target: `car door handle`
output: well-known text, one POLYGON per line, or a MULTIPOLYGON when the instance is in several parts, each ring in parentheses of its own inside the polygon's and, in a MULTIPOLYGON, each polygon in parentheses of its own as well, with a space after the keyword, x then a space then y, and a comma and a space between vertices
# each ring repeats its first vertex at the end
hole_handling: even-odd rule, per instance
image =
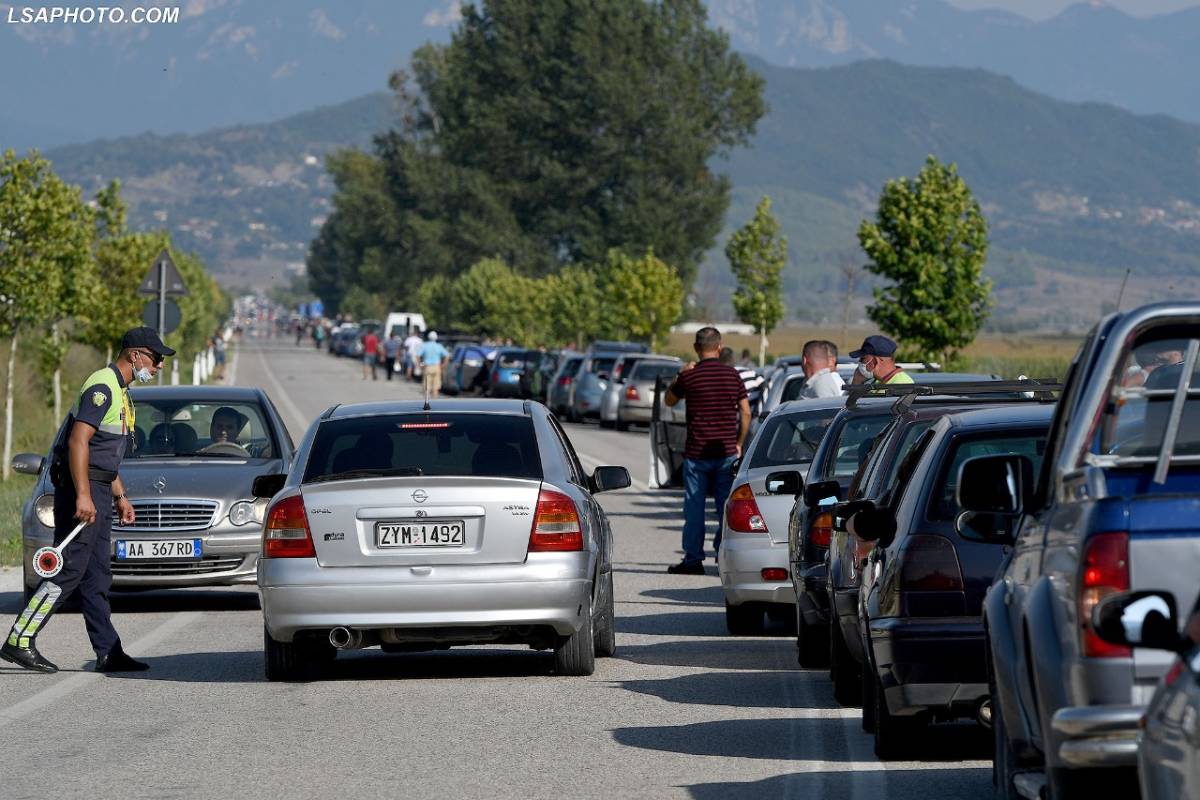
POLYGON ((414 566, 410 568, 412 574, 420 576, 429 576, 432 572, 432 567, 426 566, 414 566))

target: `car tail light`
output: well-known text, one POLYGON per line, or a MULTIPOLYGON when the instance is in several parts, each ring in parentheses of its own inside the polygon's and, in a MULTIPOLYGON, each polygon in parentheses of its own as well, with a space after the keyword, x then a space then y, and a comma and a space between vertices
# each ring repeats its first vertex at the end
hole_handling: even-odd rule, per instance
POLYGON ((294 495, 285 498, 274 504, 268 512, 264 528, 263 555, 268 558, 315 557, 315 551, 302 496, 294 495))
POLYGON ((1130 589, 1128 551, 1129 535, 1125 532, 1107 532, 1092 536, 1085 542, 1079 585, 1079 623, 1081 628, 1083 653, 1085 657, 1102 658, 1124 657, 1132 653, 1128 646, 1111 644, 1099 638, 1091 627, 1091 615, 1093 609, 1105 596, 1130 589))
POLYGON ((901 591, 934 592, 964 592, 964 581, 956 550, 952 542, 944 536, 920 534, 910 536, 904 546, 900 574, 901 591))
POLYGON ((782 568, 763 568, 761 571, 761 576, 764 581, 780 582, 788 579, 788 573, 786 569, 782 568))
POLYGON ((732 492, 726 504, 726 520, 729 527, 732 531, 749 533, 768 532, 767 526, 756 503, 751 487, 747 484, 743 484, 732 492))
POLYGON ((833 516, 831 512, 823 512, 815 516, 810 526, 810 531, 809 540, 812 545, 824 548, 828 548, 831 541, 833 526, 833 516))
POLYGON ((558 385, 563 386, 569 386, 573 380, 571 376, 563 376, 558 379, 558 385))
POLYGON ((631 385, 626 388, 625 395, 626 399, 633 401, 639 400, 640 396, 637 388, 635 385, 631 385))
POLYGON ((1181 657, 1177 657, 1171 667, 1165 675, 1163 679, 1164 688, 1169 688, 1182 674, 1184 670, 1184 663, 1181 657))
POLYGON ((499 372, 493 372, 491 375, 491 381, 495 383, 495 382, 499 382, 500 377, 499 372))
POLYGON ((536 511, 531 530, 528 552, 545 552, 578 551, 583 549, 583 539, 579 516, 574 502, 568 495, 542 487, 539 494, 536 511))

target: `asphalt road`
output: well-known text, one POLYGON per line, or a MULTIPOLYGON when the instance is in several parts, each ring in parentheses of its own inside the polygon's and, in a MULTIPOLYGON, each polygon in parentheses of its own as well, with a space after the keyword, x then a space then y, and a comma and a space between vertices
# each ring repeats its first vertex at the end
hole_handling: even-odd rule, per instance
MULTIPOLYGON (((325 680, 306 684, 267 684, 263 678, 261 614, 253 587, 115 595, 113 617, 129 652, 151 663, 151 672, 126 678, 90 673, 92 655, 79 614, 56 617, 38 641, 42 651, 64 669, 53 677, 0 666, 0 792, 2 798, 312 798, 376 796, 448 798, 523 797, 864 798, 976 798, 990 794, 990 734, 970 724, 932 727, 919 748, 926 761, 879 763, 855 710, 836 706, 824 671, 797 670, 792 639, 783 635, 736 639, 727 635, 715 567, 705 576, 667 576, 665 567, 679 558, 680 496, 648 489, 645 432, 618 433, 575 424, 567 429, 585 464, 625 464, 635 476, 633 488, 601 496, 615 528, 618 650, 588 678, 555 678, 549 655, 500 646, 392 656, 373 650, 341 655, 325 680)), ((362 380, 359 365, 278 340, 243 344, 229 373, 239 385, 260 385, 272 396, 297 441, 311 419, 334 402, 418 396, 415 384, 362 380)), ((0 615, 7 626, 20 607, 18 574, 0 571, 0 615)))

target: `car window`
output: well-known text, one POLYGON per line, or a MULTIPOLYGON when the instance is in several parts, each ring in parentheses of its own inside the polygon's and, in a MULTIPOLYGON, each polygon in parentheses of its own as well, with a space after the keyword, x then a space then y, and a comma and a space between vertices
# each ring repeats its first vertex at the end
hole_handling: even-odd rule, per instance
POLYGON ((126 458, 202 457, 221 458, 276 458, 279 452, 276 436, 258 402, 186 402, 176 398, 149 400, 138 397, 135 390, 131 395, 134 407, 134 447, 126 453, 126 458))
POLYGON ((878 484, 881 497, 891 493, 897 484, 901 468, 907 456, 911 453, 923 434, 934 424, 935 419, 915 420, 907 425, 901 436, 901 440, 896 450, 890 454, 890 460, 887 466, 886 474, 882 476, 882 483, 878 484))
POLYGON ((522 352, 508 352, 499 354, 497 364, 499 368, 520 368, 525 365, 526 353, 522 352))
POLYGON ((556 418, 552 414, 549 418, 551 426, 554 431, 560 449, 563 453, 573 482, 580 486, 586 486, 586 475, 565 431, 561 427, 556 418))
POLYGON ((567 377, 574 377, 578 372, 583 360, 582 358, 571 358, 564 367, 562 372, 562 376, 567 377))
POLYGON ((591 361, 590 372, 596 374, 603 372, 610 373, 615 363, 615 358, 596 358, 591 361))
POLYGON ((792 401, 799 398, 806 383, 806 379, 804 375, 797 375, 789 378, 784 386, 780 403, 792 401))
POLYGON ((961 465, 968 459, 980 456, 1013 454, 1026 456, 1031 460, 1035 475, 1039 471, 1045 454, 1048 429, 1007 431, 958 438, 947 455, 934 489, 931 493, 928 515, 931 520, 953 520, 960 510, 956 500, 957 481, 961 465))
POLYGON ((671 378, 680 371, 681 365, 677 363, 664 363, 642 362, 637 365, 631 375, 630 381, 654 381, 660 378, 671 378))
MULTIPOLYGON (((1123 371, 1114 387, 1114 402, 1107 407, 1097 431, 1092 451, 1107 455, 1142 457, 1157 457, 1162 446, 1175 388, 1179 385, 1188 344, 1188 338, 1163 338, 1159 337, 1143 337, 1126 353, 1123 371), (1149 392, 1146 396, 1139 396, 1138 390, 1149 392)), ((1200 397, 1190 397, 1186 399, 1174 445, 1174 455, 1200 455, 1200 397)), ((1188 380, 1189 388, 1200 389, 1200 369, 1194 369, 1188 380)))
POLYGON ((329 420, 322 423, 314 438, 304 475, 304 482, 330 478, 337 474, 359 471, 434 476, 478 476, 541 479, 542 470, 532 421, 523 415, 467 414, 397 414, 329 420))
POLYGON ((788 414, 777 414, 769 418, 756 438, 749 468, 769 467, 787 464, 810 463, 829 425, 841 408, 835 408, 788 414))
POLYGON ((833 448, 834 462, 830 478, 850 478, 857 472, 869 454, 875 438, 891 420, 890 414, 886 414, 853 417, 847 420, 839 433, 837 441, 833 448))

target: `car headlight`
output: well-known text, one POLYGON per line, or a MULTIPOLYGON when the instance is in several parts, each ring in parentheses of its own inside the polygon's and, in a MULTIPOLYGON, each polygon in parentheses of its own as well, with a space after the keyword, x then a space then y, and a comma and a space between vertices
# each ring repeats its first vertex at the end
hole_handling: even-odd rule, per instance
POLYGON ((261 512, 256 507, 258 502, 244 501, 239 501, 231 506, 229 514, 229 519, 232 524, 236 526, 240 526, 255 522, 261 522, 261 512))
POLYGON ((55 528, 54 511, 54 494, 43 494, 36 499, 34 506, 36 515, 39 522, 44 526, 50 528, 55 528))

